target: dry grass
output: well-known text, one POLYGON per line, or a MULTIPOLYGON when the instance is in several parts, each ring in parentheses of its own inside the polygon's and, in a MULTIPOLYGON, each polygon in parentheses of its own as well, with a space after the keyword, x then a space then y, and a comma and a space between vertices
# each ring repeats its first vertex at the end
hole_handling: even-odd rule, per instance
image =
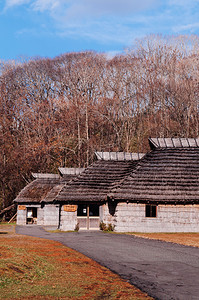
POLYGON ((123 280, 118 276, 85 256, 57 242, 41 239, 23 236, 14 234, 14 226, 0 226, 0 299, 137 299, 152 299, 138 289, 123 280))
POLYGON ((181 244, 189 246, 198 247, 199 247, 199 233, 133 233, 134 235, 139 236, 145 238, 162 240, 163 241, 181 244))

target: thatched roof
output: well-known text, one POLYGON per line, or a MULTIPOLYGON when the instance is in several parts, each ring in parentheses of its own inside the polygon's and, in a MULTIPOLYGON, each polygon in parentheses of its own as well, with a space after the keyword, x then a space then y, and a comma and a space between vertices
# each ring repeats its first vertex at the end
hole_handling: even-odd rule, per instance
POLYGON ((53 202, 56 196, 62 188, 66 183, 73 179, 85 169, 71 168, 59 168, 59 169, 61 176, 58 174, 36 173, 32 173, 32 176, 36 179, 31 182, 23 189, 22 190, 14 201, 14 202, 21 203, 40 203, 42 202, 49 203, 53 202))
MULTIPOLYGON (((65 181, 62 180, 62 181, 52 187, 45 197, 41 200, 41 202, 46 203, 53 203, 54 200, 58 194, 59 193, 66 183, 67 182, 65 178, 65 181)), ((72 181, 72 178, 67 177, 68 181, 68 183, 71 179, 72 181)))
POLYGON ((137 161, 129 160, 98 160, 90 166, 75 179, 70 182, 69 184, 65 185, 59 193, 55 200, 59 202, 71 202, 78 201, 82 202, 87 201, 107 201, 107 193, 126 176, 130 174, 130 173, 137 163, 137 161))
POLYGON ((21 203, 31 203, 29 202, 35 203, 39 203, 44 200, 47 195, 54 186, 60 183, 60 177, 56 178, 50 178, 44 177, 46 178, 38 178, 29 183, 28 185, 23 188, 17 197, 14 201, 14 202, 21 203))
POLYGON ((111 191, 108 196, 113 199, 119 201, 127 201, 143 203, 186 204, 199 203, 199 149, 196 145, 197 141, 192 148, 190 145, 186 148, 184 139, 184 146, 178 147, 162 147, 158 146, 141 160, 132 172, 116 189, 111 191))

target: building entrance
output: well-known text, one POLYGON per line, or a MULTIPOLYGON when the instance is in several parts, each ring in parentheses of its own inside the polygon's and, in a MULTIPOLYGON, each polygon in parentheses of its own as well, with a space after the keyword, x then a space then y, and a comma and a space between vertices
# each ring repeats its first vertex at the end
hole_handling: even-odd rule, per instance
POLYGON ((27 215, 26 224, 37 224, 37 208, 35 207, 27 207, 27 215))
POLYGON ((99 229, 99 205, 93 204, 80 204, 79 206, 78 204, 77 215, 77 219, 79 224, 79 228, 82 229, 87 229, 87 230, 91 229, 95 229, 95 230, 99 229))

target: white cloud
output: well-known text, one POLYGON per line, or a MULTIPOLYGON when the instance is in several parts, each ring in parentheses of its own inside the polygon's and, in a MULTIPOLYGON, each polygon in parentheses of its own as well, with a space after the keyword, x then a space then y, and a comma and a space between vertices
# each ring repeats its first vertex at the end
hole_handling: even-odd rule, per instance
MULTIPOLYGON (((42 13, 46 11, 49 13, 54 22, 57 33, 61 36, 80 36, 89 39, 97 40, 104 43, 112 41, 114 42, 127 44, 127 40, 132 40, 132 31, 130 31, 129 27, 132 22, 132 16, 137 19, 137 14, 147 9, 155 7, 160 2, 157 0, 139 0, 141 1, 133 0, 31 0, 31 7, 34 11, 38 11, 42 13), (130 23, 126 25, 129 21, 130 23)), ((14 2, 18 0, 10 0, 14 2)), ((142 20, 145 23, 144 17, 142 20)))
POLYGON ((52 11, 52 12, 56 10, 56 9, 61 7, 62 1, 56 0, 37 0, 33 2, 31 7, 35 10, 37 11, 44 12, 45 10, 52 11))
MULTIPOLYGON (((83 27, 85 30, 83 35, 85 36, 87 30, 93 32, 96 28, 96 23, 98 29, 102 31, 108 30, 115 31, 114 29, 120 27, 126 27, 125 24, 131 16, 135 18, 140 14, 147 9, 156 7, 159 2, 156 0, 139 0, 141 1, 133 0, 64 0, 56 0, 56 7, 51 9, 51 16, 55 21, 59 29, 64 30, 68 32, 69 29, 75 31, 78 27, 80 31, 83 27)), ((38 0, 34 3, 40 3, 40 6, 42 8, 46 2, 51 2, 51 0, 38 0)), ((50 4, 45 7, 50 7, 50 4)), ((39 9, 39 5, 37 5, 38 10, 39 9)), ((101 35, 99 33, 98 37, 101 35)), ((36 5, 33 6, 36 8, 36 5)), ((119 40, 119 34, 118 37, 119 40)))
POLYGON ((69 16, 79 15, 81 18, 81 15, 87 16, 91 14, 94 16, 100 16, 105 14, 118 15, 127 14, 135 12, 144 10, 149 8, 153 5, 158 3, 158 0, 139 0, 141 1, 133 0, 5 0, 5 6, 8 7, 25 4, 31 2, 31 7, 37 10, 42 12, 46 10, 51 10, 53 13, 53 10, 58 8, 64 12, 69 16))
POLYGON ((199 0, 188 0, 190 1, 184 0, 169 0, 168 5, 169 3, 168 10, 168 17, 170 18, 171 22, 171 30, 176 34, 189 34, 198 33, 199 25, 198 18, 199 0))
POLYGON ((26 4, 30 2, 30 0, 6 0, 5 3, 5 9, 6 9, 10 8, 14 6, 18 6, 24 4, 26 4))
POLYGON ((150 8, 153 4, 158 2, 155 0, 143 0, 139 1, 135 0, 75 0, 77 1, 73 1, 67 11, 67 16, 72 17, 70 16, 75 16, 79 15, 81 18, 81 15, 86 16, 95 16, 99 17, 100 16, 109 14, 110 15, 128 15, 132 13, 150 8))
POLYGON ((121 45, 125 48, 132 44, 132 41, 137 37, 145 37, 146 33, 145 29, 136 29, 132 30, 132 27, 128 24, 122 24, 118 22, 117 24, 112 21, 109 22, 105 20, 101 21, 94 21, 91 23, 82 23, 80 27, 80 25, 72 26, 68 26, 60 29, 59 35, 62 37, 79 37, 83 38, 87 40, 96 41, 107 45, 114 44, 121 45))
POLYGON ((171 8, 174 7, 179 7, 177 8, 182 9, 186 11, 188 10, 192 10, 198 3, 199 5, 199 0, 169 0, 168 2, 168 6, 169 4, 171 8))
POLYGON ((179 32, 188 31, 191 33, 192 33, 196 30, 199 29, 199 22, 195 22, 197 23, 192 23, 184 25, 180 25, 176 26, 173 28, 174 32, 179 33, 179 32))
MULTIPOLYGON (((109 44, 114 43, 118 45, 130 45, 135 37, 142 37, 148 34, 155 33, 171 34, 174 33, 194 33, 199 29, 197 4, 199 4, 199 0, 108 0, 5 0, 6 9, 16 6, 27 4, 28 13, 36 14, 39 12, 38 16, 47 17, 49 22, 49 15, 51 19, 50 25, 46 23, 46 27, 52 32, 63 37, 69 37, 82 38, 109 44)), ((40 31, 46 32, 40 25, 40 31)), ((21 31, 20 34, 26 34, 25 31, 21 31)), ((45 22, 43 19, 41 23, 45 22)))

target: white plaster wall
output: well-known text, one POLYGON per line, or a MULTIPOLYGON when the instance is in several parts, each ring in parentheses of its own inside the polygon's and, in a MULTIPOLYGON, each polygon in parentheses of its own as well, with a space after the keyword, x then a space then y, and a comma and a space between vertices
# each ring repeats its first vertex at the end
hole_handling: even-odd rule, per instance
POLYGON ((75 228, 77 224, 77 211, 73 212, 68 212, 64 211, 64 209, 62 205, 61 211, 61 215, 60 230, 66 231, 75 230, 75 228))
MULTIPOLYGON (((38 206, 37 213, 37 225, 44 225, 44 210, 45 209, 41 208, 41 206, 38 206)), ((37 206, 32 205, 35 207, 37 206)))
POLYGON ((26 216, 27 212, 25 208, 25 210, 19 210, 17 206, 17 225, 26 225, 26 216))
POLYGON ((104 222, 107 223, 112 219, 113 220, 112 224, 115 225, 115 231, 120 232, 199 232, 199 205, 185 205, 187 206, 179 205, 174 206, 172 205, 158 205, 157 210, 157 218, 151 218, 145 217, 145 205, 140 204, 126 203, 119 203, 116 208, 114 219, 112 216, 108 216, 107 211, 104 215, 104 222))
POLYGON ((59 222, 59 205, 50 204, 46 204, 43 208, 43 224, 47 226, 51 225, 52 226, 57 226, 58 228, 59 222))
POLYGON ((100 207, 99 205, 99 217, 101 223, 104 219, 104 212, 105 208, 104 210, 105 205, 101 205, 100 207))
POLYGON ((112 216, 109 212, 109 208, 107 203, 103 205, 100 208, 100 222, 103 221, 106 225, 110 224, 114 224, 115 222, 115 215, 112 216))
POLYGON ((44 219, 43 208, 42 210, 41 205, 32 205, 30 204, 26 205, 20 204, 27 207, 26 208, 25 210, 19 210, 17 207, 17 225, 26 225, 27 209, 29 207, 37 207, 37 225, 44 225, 44 219))

